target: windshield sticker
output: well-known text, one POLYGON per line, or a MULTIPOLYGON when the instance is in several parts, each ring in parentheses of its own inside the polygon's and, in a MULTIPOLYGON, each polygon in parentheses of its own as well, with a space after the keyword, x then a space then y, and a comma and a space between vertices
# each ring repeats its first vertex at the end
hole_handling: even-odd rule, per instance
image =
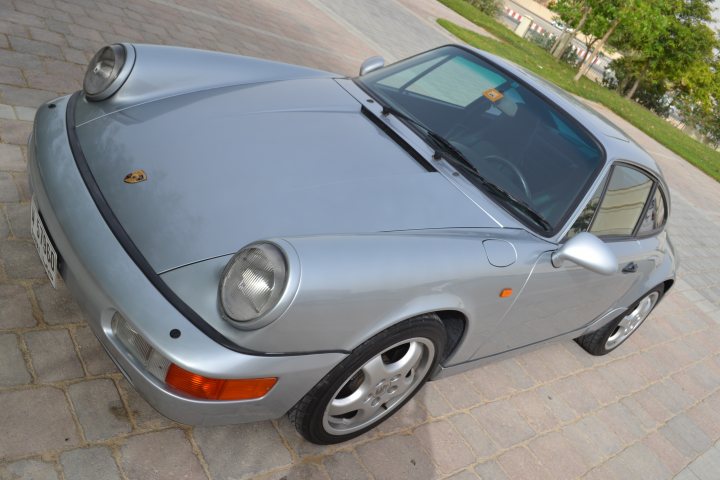
POLYGON ((496 102, 502 99, 504 95, 501 92, 494 88, 489 88, 491 89, 488 89, 483 92, 483 96, 490 100, 492 103, 496 102))

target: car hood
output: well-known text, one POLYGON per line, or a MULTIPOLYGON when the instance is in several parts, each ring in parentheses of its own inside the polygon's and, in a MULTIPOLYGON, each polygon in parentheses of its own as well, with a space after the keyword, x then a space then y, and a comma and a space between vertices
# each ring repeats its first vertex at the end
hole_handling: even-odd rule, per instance
POLYGON ((427 171, 362 113, 360 104, 331 78, 270 82, 213 89, 170 97, 110 113, 77 126, 77 134, 91 173, 110 207, 134 243, 158 273, 203 260, 233 253, 252 241, 269 238, 327 234, 357 234, 387 231, 457 227, 498 227, 496 223, 439 173, 427 171), (123 182, 126 174, 143 169, 148 180, 136 183, 123 182))

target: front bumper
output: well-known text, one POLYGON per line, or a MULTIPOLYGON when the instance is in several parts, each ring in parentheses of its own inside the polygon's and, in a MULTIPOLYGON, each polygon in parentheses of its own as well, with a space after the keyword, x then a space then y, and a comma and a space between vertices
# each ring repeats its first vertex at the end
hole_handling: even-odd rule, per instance
POLYGON ((195 327, 163 297, 127 254, 100 214, 78 170, 68 142, 65 114, 69 97, 63 97, 40 107, 36 116, 33 134, 28 148, 30 185, 40 212, 62 260, 60 272, 67 285, 87 315, 89 325, 107 352, 130 382, 151 405, 164 415, 181 423, 201 425, 212 425, 250 422, 282 416, 346 355, 338 353, 315 354, 296 356, 265 356, 242 354, 219 345, 195 327), (182 368, 212 378, 243 378, 278 377, 278 382, 270 392, 260 399, 239 401, 209 401, 189 397, 169 387, 147 372, 143 366, 129 354, 112 333, 111 318, 118 311, 151 345, 158 353, 182 368), (172 338, 169 333, 173 329, 181 330, 179 338, 172 338))

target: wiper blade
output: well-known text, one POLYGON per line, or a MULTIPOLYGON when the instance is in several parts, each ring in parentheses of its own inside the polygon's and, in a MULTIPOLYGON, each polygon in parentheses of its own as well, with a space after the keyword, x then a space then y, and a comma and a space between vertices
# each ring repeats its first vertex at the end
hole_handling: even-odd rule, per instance
POLYGON ((405 113, 391 106, 383 105, 383 115, 392 114, 397 117, 407 121, 423 130, 428 138, 434 146, 435 152, 435 158, 440 158, 440 153, 445 153, 444 158, 449 161, 455 166, 461 168, 479 181, 487 192, 507 202, 520 211, 546 231, 552 230, 551 224, 541 215, 525 202, 517 198, 501 187, 487 180, 463 154, 448 140, 405 113))

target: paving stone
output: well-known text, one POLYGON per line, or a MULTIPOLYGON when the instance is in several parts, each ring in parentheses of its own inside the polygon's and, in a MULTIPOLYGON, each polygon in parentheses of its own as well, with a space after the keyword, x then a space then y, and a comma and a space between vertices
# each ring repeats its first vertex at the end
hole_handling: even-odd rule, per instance
POLYGON ((4 465, 0 465, 0 479, 7 480, 57 480, 58 476, 52 463, 31 459, 29 460, 22 460, 4 465))
MULTIPOLYGON (((194 480, 207 478, 190 444, 183 431, 178 429, 170 429, 157 432, 149 433, 128 438, 125 444, 120 450, 120 457, 121 467, 127 477, 131 479, 157 479, 164 478, 180 480, 194 480)), ((244 442, 244 439, 232 439, 236 442, 244 442)))
MULTIPOLYGON (((291 449, 301 458, 307 456, 320 456, 330 453, 330 447, 326 446, 313 444, 307 441, 298 433, 293 424, 285 414, 284 416, 273 421, 280 434, 291 449)), ((372 430, 351 441, 350 443, 362 441, 377 436, 377 428, 372 430)))
POLYGON ((500 466, 496 461, 487 461, 489 462, 482 463, 476 466, 475 469, 476 474, 483 480, 508 480, 507 476, 500 466))
POLYGON ((77 378, 84 375, 81 364, 78 359, 71 339, 67 330, 51 330, 33 331, 23 334, 31 356, 31 361, 39 382, 52 382, 77 378))
POLYGON ((572 479, 577 478, 584 474, 592 466, 585 463, 581 454, 576 451, 571 441, 558 432, 552 432, 544 436, 535 438, 527 446, 542 463, 550 473, 551 477, 558 480, 563 479, 572 479))
POLYGON ((414 398, 409 401, 398 411, 382 423, 377 428, 378 432, 387 433, 406 429, 420 424, 429 418, 426 410, 418 400, 414 398))
POLYGON ((468 445, 464 441, 449 421, 439 421, 426 424, 419 427, 414 430, 413 434, 425 449, 431 459, 438 467, 440 473, 446 474, 474 463, 474 456, 468 445))
POLYGON ((58 46, 49 43, 26 39, 21 37, 9 36, 8 38, 13 49, 18 52, 36 55, 44 57, 58 58, 63 59, 62 52, 58 46))
POLYGON ((614 432, 623 443, 627 445, 635 442, 645 436, 646 432, 637 418, 621 403, 614 403, 600 410, 595 414, 600 421, 614 432))
POLYGON ((25 288, 19 285, 0 285, 0 329, 31 327, 36 326, 36 321, 32 314, 31 305, 25 288))
POLYGON ((10 386, 26 384, 32 382, 32 377, 28 371, 21 351, 18 345, 18 340, 16 334, 0 334, 0 386, 10 386))
POLYGON ((343 451, 335 453, 331 456, 327 457, 322 461, 325 469, 332 480, 353 480, 370 479, 369 475, 364 469, 359 461, 352 452, 343 451))
POLYGON ((470 471, 466 470, 465 470, 448 477, 447 476, 447 480, 476 480, 480 478, 478 475, 470 471))
MULTIPOLYGON (((13 108, 9 105, 0 104, 0 119, 3 119, 12 120, 16 119, 15 113, 13 108)), ((0 158, 2 158, 1 155, 0 158)))
POLYGON ((471 413, 494 440, 501 446, 507 448, 535 436, 535 432, 517 412, 512 405, 506 402, 499 401, 481 406, 472 410, 471 413))
POLYGON ((78 444, 79 438, 65 396, 61 390, 51 387, 41 387, 0 393, 0 423, 4 432, 0 437, 0 452, 3 452, 3 458, 9 458, 39 454, 49 450, 57 450, 72 447, 78 444))
POLYGON ((212 476, 219 478, 241 477, 245 475, 288 465, 292 462, 292 457, 281 441, 279 434, 270 422, 258 422, 249 424, 215 427, 198 427, 194 429, 193 435, 208 465, 212 476), (245 442, 241 439, 253 439, 245 442))
POLYGON ((36 112, 35 108, 19 106, 14 107, 17 119, 24 121, 33 122, 35 117, 36 112))
POLYGON ((452 376, 436 381, 434 385, 455 409, 465 409, 479 404, 483 402, 482 396, 475 390, 465 373, 452 376))
POLYGON ((47 276, 38 256, 35 246, 29 242, 12 240, 0 242, 0 259, 4 265, 7 276, 12 279, 45 279, 47 276))
POLYGON ((498 450, 497 445, 474 417, 465 413, 460 413, 449 418, 450 421, 468 444, 471 448, 476 458, 485 458, 493 456, 498 450))
POLYGON ((99 379, 76 383, 67 388, 77 416, 86 438, 90 441, 105 440, 121 434, 130 432, 132 428, 129 419, 114 382, 108 379, 99 379))
POLYGON ((540 462, 526 447, 516 447, 500 455, 497 460, 510 479, 529 479, 536 480, 547 479, 549 480, 553 478, 546 468, 540 462))
POLYGON ((113 373, 118 371, 113 362, 93 333, 88 326, 83 326, 74 331, 74 336, 79 352, 87 371, 91 375, 97 375, 113 373))
POLYGON ((93 447, 89 448, 74 450, 62 453, 60 457, 60 462, 66 479, 79 480, 120 480, 120 475, 110 450, 106 447, 93 447))
POLYGON ((494 400, 532 387, 535 383, 533 379, 529 376, 516 360, 515 358, 511 358, 505 360, 488 364, 482 367, 470 371, 465 373, 475 387, 486 400, 494 400))
MULTIPOLYGON (((4 66, 0 66, 0 83, 8 85, 14 85, 22 87, 27 85, 24 78, 23 78, 21 70, 17 68, 4 66)), ((5 39, 4 35, 0 35, 0 44, 5 39)), ((11 117, 3 117, 6 118, 13 118, 11 117)))
POLYGON ((553 397, 561 400, 570 408, 575 411, 579 416, 590 412, 598 408, 599 404, 595 397, 578 387, 576 376, 572 376, 558 380, 550 384, 548 387, 553 397))
POLYGON ((119 386, 126 401, 133 419, 138 428, 145 429, 155 429, 174 425, 178 425, 158 412, 140 396, 140 395, 124 378, 119 381, 119 386))
MULTIPOLYGON (((38 107, 48 101, 57 97, 59 93, 52 91, 48 91, 30 88, 0 85, 0 99, 6 104, 17 106, 38 107)), ((28 136, 31 130, 31 124, 28 122, 4 120, 0 122, 0 137, 6 142, 24 145, 27 143, 28 136)), ((25 67, 32 71, 43 67, 40 61, 37 67, 25 67)), ((2 54, 0 59, 4 58, 2 54)))
POLYGON ((681 414, 669 420, 669 422, 659 430, 665 437, 679 452, 685 456, 696 456, 702 453, 709 448, 712 444, 710 440, 700 428, 685 414, 681 414))
POLYGON ((451 406, 438 390, 435 384, 437 382, 428 382, 423 387, 416 395, 415 397, 425 408, 431 417, 437 417, 445 415, 453 411, 451 406))
MULTIPOLYGON (((255 475, 245 478, 251 478, 254 480, 327 480, 328 477, 317 465, 308 463, 294 465, 286 469, 277 470, 270 473, 255 475)), ((240 477, 231 477, 233 480, 240 477)))
POLYGON ((586 434, 594 443, 597 451, 605 457, 613 455, 622 449, 622 442, 614 432, 607 426, 595 415, 591 415, 580 420, 577 424, 579 428, 583 430, 586 434))
POLYGON ((9 204, 5 207, 12 234, 15 238, 22 239, 31 239, 30 226, 30 204, 9 204))
POLYGON ((687 465, 691 458, 686 457, 678 451, 668 439, 661 432, 654 432, 641 441, 644 445, 650 449, 659 459, 671 474, 676 474, 687 465))
POLYGON ((640 480, 646 480, 669 479, 671 474, 660 461, 660 459, 647 447, 641 443, 636 443, 625 450, 610 461, 619 462, 622 466, 623 474, 628 478, 640 480))
POLYGON ((51 325, 71 324, 84 322, 82 312, 64 283, 60 279, 57 283, 58 289, 53 288, 49 283, 42 284, 33 288, 45 322, 51 325))
POLYGON ((357 452, 362 462, 374 477, 379 480, 394 480, 402 478, 410 478, 419 480, 435 478, 436 474, 434 467, 417 438, 413 436, 396 435, 371 441, 357 447, 357 452))
POLYGON ((599 464, 605 459, 606 453, 602 451, 598 448, 595 436, 595 432, 585 430, 584 425, 576 423, 562 428, 559 432, 563 437, 567 438, 577 452, 583 460, 584 464, 592 468, 599 464))
POLYGON ((570 408, 555 396, 554 398, 547 388, 542 387, 531 391, 521 393, 516 395, 510 399, 511 403, 520 414, 536 432, 543 432, 557 428, 561 424, 568 421, 573 420, 575 416, 570 408))
POLYGON ((709 480, 717 477, 720 472, 720 447, 714 446, 707 451, 690 464, 689 468, 695 475, 701 479, 707 479, 709 480))
MULTIPOLYGON (((15 184, 12 176, 8 173, 4 172, 0 172, 0 203, 11 203, 19 201, 19 195, 15 184)), ((0 121, 0 128, 2 128, 2 121, 0 121)))

